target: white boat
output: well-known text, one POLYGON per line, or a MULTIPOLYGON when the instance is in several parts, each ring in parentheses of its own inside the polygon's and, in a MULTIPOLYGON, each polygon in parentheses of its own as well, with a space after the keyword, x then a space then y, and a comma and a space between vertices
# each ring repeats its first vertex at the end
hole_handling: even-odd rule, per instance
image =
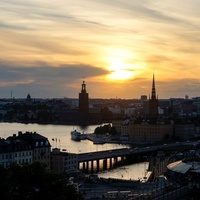
POLYGON ((71 139, 76 141, 80 141, 81 139, 81 133, 75 130, 73 131, 71 131, 71 139))

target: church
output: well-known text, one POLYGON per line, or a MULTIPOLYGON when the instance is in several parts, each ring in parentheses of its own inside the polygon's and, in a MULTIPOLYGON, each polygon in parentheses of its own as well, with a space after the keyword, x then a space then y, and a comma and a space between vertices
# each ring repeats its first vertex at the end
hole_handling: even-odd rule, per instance
POLYGON ((156 95, 156 91, 154 73, 153 76, 151 95, 149 96, 148 105, 148 112, 146 116, 140 123, 136 122, 133 120, 129 119, 127 124, 126 122, 125 124, 123 120, 113 121, 112 125, 116 128, 118 133, 123 137, 128 137, 128 140, 132 142, 132 143, 141 144, 149 144, 157 142, 165 141, 166 139, 171 137, 173 133, 173 125, 171 124, 158 123, 157 118, 158 120, 158 98, 156 95))

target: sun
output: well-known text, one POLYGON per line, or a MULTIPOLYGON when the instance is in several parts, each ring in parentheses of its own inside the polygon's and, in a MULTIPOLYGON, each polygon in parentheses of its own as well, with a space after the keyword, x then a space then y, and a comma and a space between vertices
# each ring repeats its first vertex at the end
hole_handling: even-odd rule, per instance
POLYGON ((110 65, 109 65, 108 69, 110 72, 110 73, 107 77, 108 79, 115 80, 126 80, 132 78, 134 74, 133 67, 129 64, 128 64, 121 58, 110 58, 109 61, 110 61, 110 65))
POLYGON ((134 72, 134 67, 130 62, 130 60, 133 60, 134 55, 128 51, 123 49, 117 48, 112 48, 107 50, 107 55, 105 59, 107 67, 106 68, 108 69, 109 73, 107 76, 108 81, 109 80, 113 80, 124 81, 130 79, 134 76, 135 70, 134 72))

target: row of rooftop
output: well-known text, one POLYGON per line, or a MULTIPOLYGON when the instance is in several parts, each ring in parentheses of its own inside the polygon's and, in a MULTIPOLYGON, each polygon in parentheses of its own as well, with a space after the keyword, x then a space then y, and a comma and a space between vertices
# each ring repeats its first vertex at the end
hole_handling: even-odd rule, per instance
MULTIPOLYGON (((49 171, 50 170, 54 172, 58 171, 57 167, 58 165, 56 156, 58 153, 58 149, 51 150, 51 145, 48 139, 48 138, 45 137, 35 132, 27 132, 23 133, 19 130, 18 134, 12 134, 14 135, 7 137, 9 138, 0 138, 0 165, 7 167, 14 163, 16 164, 20 164, 38 162, 45 164, 45 165, 49 171)), ((78 171, 77 154, 70 153, 66 152, 60 152, 59 150, 59 154, 62 153, 62 157, 65 159, 65 163, 63 163, 63 165, 59 167, 59 172, 64 171, 78 171)))
MULTIPOLYGON (((42 123, 56 123, 65 124, 75 122, 78 111, 78 105, 79 99, 71 99, 67 98, 55 99, 26 99, 0 99, 0 120, 3 121, 29 122, 42 123)), ((111 121, 114 119, 130 117, 136 117, 145 116, 149 110, 147 97, 143 96, 139 99, 89 99, 89 113, 93 115, 89 120, 96 120, 93 122, 100 122, 111 121)), ((180 98, 162 99, 158 99, 158 113, 160 117, 182 118, 187 117, 198 117, 200 114, 200 97, 196 97, 192 99, 185 98, 187 99, 180 98)))

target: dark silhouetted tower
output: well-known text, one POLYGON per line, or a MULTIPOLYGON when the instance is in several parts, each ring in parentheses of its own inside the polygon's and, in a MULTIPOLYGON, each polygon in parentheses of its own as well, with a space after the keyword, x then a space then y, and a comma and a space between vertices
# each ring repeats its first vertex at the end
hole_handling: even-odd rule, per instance
POLYGON ((79 93, 79 113, 84 114, 82 115, 87 115, 89 111, 89 106, 88 93, 86 91, 86 85, 84 81, 83 80, 82 86, 81 93, 79 93))
POLYGON ((158 116, 158 98, 156 96, 156 91, 155 84, 154 75, 153 73, 153 77, 152 88, 151 97, 149 97, 149 114, 150 118, 155 118, 155 120, 158 116))

